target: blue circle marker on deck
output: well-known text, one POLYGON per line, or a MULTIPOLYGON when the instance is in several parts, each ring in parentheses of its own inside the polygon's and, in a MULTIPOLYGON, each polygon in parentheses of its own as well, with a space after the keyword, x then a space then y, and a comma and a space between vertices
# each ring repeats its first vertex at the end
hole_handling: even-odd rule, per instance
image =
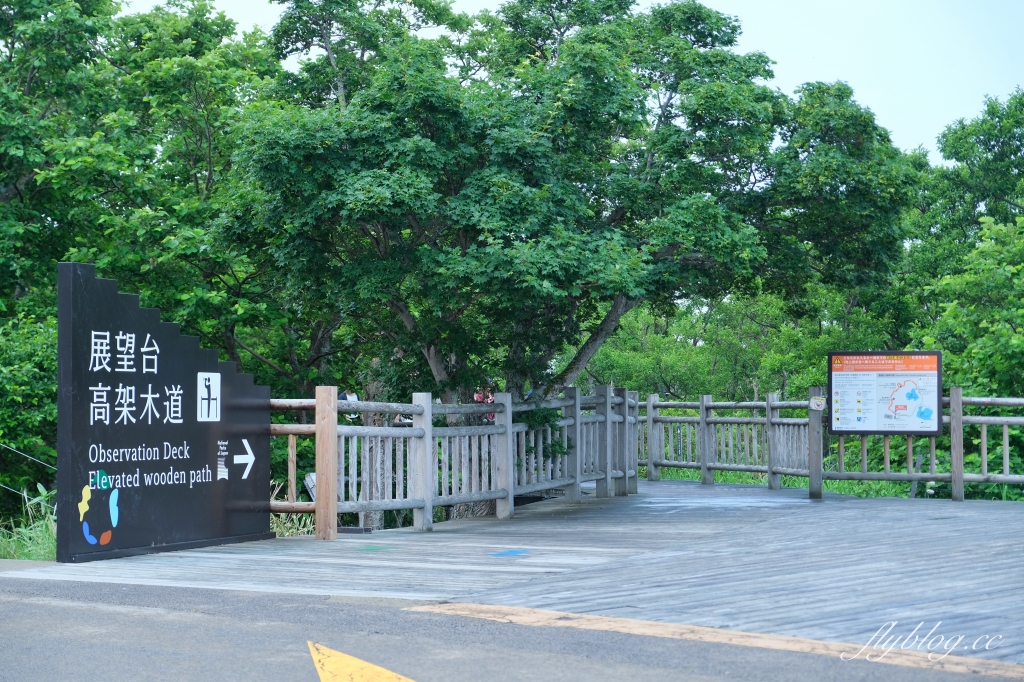
POLYGON ((526 555, 530 552, 528 550, 516 549, 511 550, 507 550, 491 554, 490 556, 497 557, 501 557, 522 556, 526 555))

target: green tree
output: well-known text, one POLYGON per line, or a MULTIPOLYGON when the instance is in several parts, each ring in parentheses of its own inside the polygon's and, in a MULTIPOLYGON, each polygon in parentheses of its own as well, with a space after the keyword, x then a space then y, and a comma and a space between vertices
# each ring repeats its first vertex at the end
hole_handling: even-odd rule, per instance
POLYGON ((996 223, 991 217, 981 218, 980 242, 966 258, 963 272, 945 277, 934 288, 934 293, 944 302, 941 316, 921 334, 920 339, 926 346, 945 350, 944 371, 950 384, 963 386, 973 395, 1006 396, 1024 396, 1024 379, 1020 371, 1024 358, 1024 278, 1024 216, 1011 225, 996 223))
POLYGON ((85 0, 76 3, 63 0, 15 0, 0 3, 0 314, 14 315, 14 301, 52 284, 56 275, 50 268, 74 242, 75 237, 93 232, 93 227, 78 223, 79 198, 57 190, 39 174, 56 163, 50 144, 63 136, 92 135, 97 121, 89 113, 101 97, 90 71, 102 57, 96 41, 108 30, 116 6, 107 0, 85 0))
MULTIPOLYGON (((25 316, 19 316, 0 323, 0 443, 7 447, 0 447, 0 484, 16 490, 35 490, 37 482, 48 483, 53 480, 53 469, 56 464, 56 429, 57 339, 56 326, 52 319, 41 321, 25 316)), ((20 511, 22 501, 10 491, 0 489, 0 518, 20 511)))
MULTIPOLYGON (((250 107, 234 165, 246 186, 229 234, 251 252, 269 253, 295 283, 330 282, 322 297, 339 296, 353 303, 352 316, 375 328, 375 358, 420 356, 435 385, 452 399, 496 374, 518 395, 528 386, 554 388, 573 381, 630 310, 647 300, 663 304, 681 296, 717 296, 762 282, 769 288, 792 291, 813 278, 855 284, 884 277, 901 254, 900 214, 916 184, 916 171, 845 85, 808 84, 795 102, 762 84, 771 77, 767 56, 733 52, 739 24, 694 2, 678 2, 640 13, 619 2, 512 2, 441 39, 426 40, 398 31, 377 45, 372 63, 361 61, 361 87, 333 106, 310 106, 283 99, 250 107), (575 351, 556 376, 551 362, 568 344, 575 351)), ((338 38, 333 51, 363 49, 338 38)))

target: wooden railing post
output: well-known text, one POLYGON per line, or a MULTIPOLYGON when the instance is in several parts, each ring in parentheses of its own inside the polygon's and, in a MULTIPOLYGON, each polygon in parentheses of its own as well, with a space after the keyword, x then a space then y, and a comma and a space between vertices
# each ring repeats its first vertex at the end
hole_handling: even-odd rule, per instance
POLYGON ((777 464, 780 459, 777 440, 775 436, 776 426, 772 423, 779 415, 779 410, 772 407, 774 403, 778 402, 779 394, 769 393, 766 399, 766 417, 765 428, 767 444, 768 477, 768 488, 771 490, 777 490, 781 489, 781 475, 773 473, 773 469, 777 464))
POLYGON ((613 428, 612 432, 614 441, 612 455, 613 469, 623 472, 622 478, 611 479, 614 496, 628 496, 628 470, 629 464, 628 449, 628 417, 629 413, 628 402, 628 392, 624 387, 613 388, 613 395, 623 401, 608 412, 621 418, 617 429, 613 428))
POLYGON ((412 397, 413 404, 423 407, 423 414, 413 416, 413 428, 421 428, 424 432, 424 437, 411 439, 410 444, 412 451, 410 459, 412 470, 410 474, 413 493, 412 497, 424 500, 425 507, 414 510, 413 528, 422 531, 431 531, 433 519, 433 499, 436 494, 438 479, 434 440, 432 432, 432 397, 430 393, 414 393, 412 397))
POLYGON ((613 412, 610 399, 613 394, 613 386, 598 386, 596 392, 598 398, 595 413, 604 416, 604 420, 598 424, 598 439, 596 455, 597 466, 601 467, 604 477, 595 481, 596 487, 596 497, 602 498, 610 496, 612 492, 611 478, 612 424, 611 419, 613 412))
POLYGON ((337 445, 338 433, 337 386, 317 386, 315 391, 316 405, 316 489, 315 516, 316 538, 320 540, 333 540, 337 538, 338 511, 337 498, 338 449, 337 445))
POLYGON ((567 387, 564 392, 564 397, 572 400, 572 404, 562 408, 563 419, 573 419, 573 424, 565 427, 568 435, 568 447, 567 470, 568 475, 574 477, 575 482, 565 488, 566 500, 571 503, 579 503, 581 499, 580 479, 582 474, 581 459, 582 452, 581 437, 581 413, 579 399, 579 387, 567 387))
MULTIPOLYGON (((512 397, 510 393, 496 393, 494 399, 494 405, 504 405, 504 410, 496 410, 494 424, 505 426, 505 433, 493 437, 494 450, 491 461, 492 473, 497 489, 505 489, 508 493, 506 498, 496 500, 496 515, 498 519, 511 519, 514 515, 515 458, 514 435, 512 431, 513 418, 512 405, 512 397)), ((576 489, 578 494, 579 483, 577 475, 576 489)), ((579 404, 577 394, 577 417, 579 404)))
POLYGON ((714 463, 716 459, 716 440, 715 433, 716 425, 707 423, 707 419, 711 416, 711 409, 709 405, 712 401, 712 395, 702 395, 700 399, 699 429, 701 444, 701 484, 706 485, 713 485, 715 481, 715 469, 709 469, 708 465, 714 463))
POLYGON ((808 429, 808 486, 810 499, 823 499, 823 484, 822 419, 822 391, 821 387, 810 387, 809 392, 808 429))
POLYGON ((964 501, 964 460, 963 437, 963 414, 962 387, 950 387, 950 406, 951 482, 952 492, 951 496, 953 501, 964 501))
POLYGON ((654 404, 660 402, 658 394, 648 394, 647 399, 646 417, 647 427, 647 480, 652 481, 660 481, 660 467, 653 463, 664 459, 664 449, 661 443, 661 423, 653 421, 659 414, 659 410, 654 404))
POLYGON ((639 418, 639 393, 635 391, 627 391, 626 395, 627 399, 626 408, 627 420, 626 427, 628 436, 627 443, 627 494, 638 494, 639 448, 640 423, 639 418), (629 418, 633 418, 633 423, 629 425, 629 418), (633 407, 629 406, 629 401, 634 402, 633 407), (631 477, 629 474, 629 470, 634 471, 631 477))

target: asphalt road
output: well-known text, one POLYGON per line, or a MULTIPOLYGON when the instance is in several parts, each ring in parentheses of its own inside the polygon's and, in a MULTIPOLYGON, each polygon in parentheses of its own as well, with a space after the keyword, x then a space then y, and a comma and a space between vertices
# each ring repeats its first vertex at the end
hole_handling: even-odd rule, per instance
MULTIPOLYGON (((318 643, 422 682, 495 680, 514 681, 613 680, 784 680, 788 682, 843 680, 929 681, 966 680, 974 676, 857 661, 845 662, 835 657, 620 633, 508 624, 472 618, 402 610, 424 602, 312 595, 287 595, 221 590, 16 579, 0 573, 0 680, 22 681, 75 680, 180 680, 318 681, 306 641, 318 643)), ((11 570, 11 562, 4 562, 0 571, 11 570)))

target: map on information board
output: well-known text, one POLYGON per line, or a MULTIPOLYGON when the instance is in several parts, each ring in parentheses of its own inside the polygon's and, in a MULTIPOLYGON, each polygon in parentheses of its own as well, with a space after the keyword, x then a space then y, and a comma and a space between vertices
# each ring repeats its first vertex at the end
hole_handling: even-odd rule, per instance
POLYGON ((889 352, 842 352, 829 354, 829 431, 838 434, 942 435, 942 409, 941 353, 932 351, 915 351, 889 352))

